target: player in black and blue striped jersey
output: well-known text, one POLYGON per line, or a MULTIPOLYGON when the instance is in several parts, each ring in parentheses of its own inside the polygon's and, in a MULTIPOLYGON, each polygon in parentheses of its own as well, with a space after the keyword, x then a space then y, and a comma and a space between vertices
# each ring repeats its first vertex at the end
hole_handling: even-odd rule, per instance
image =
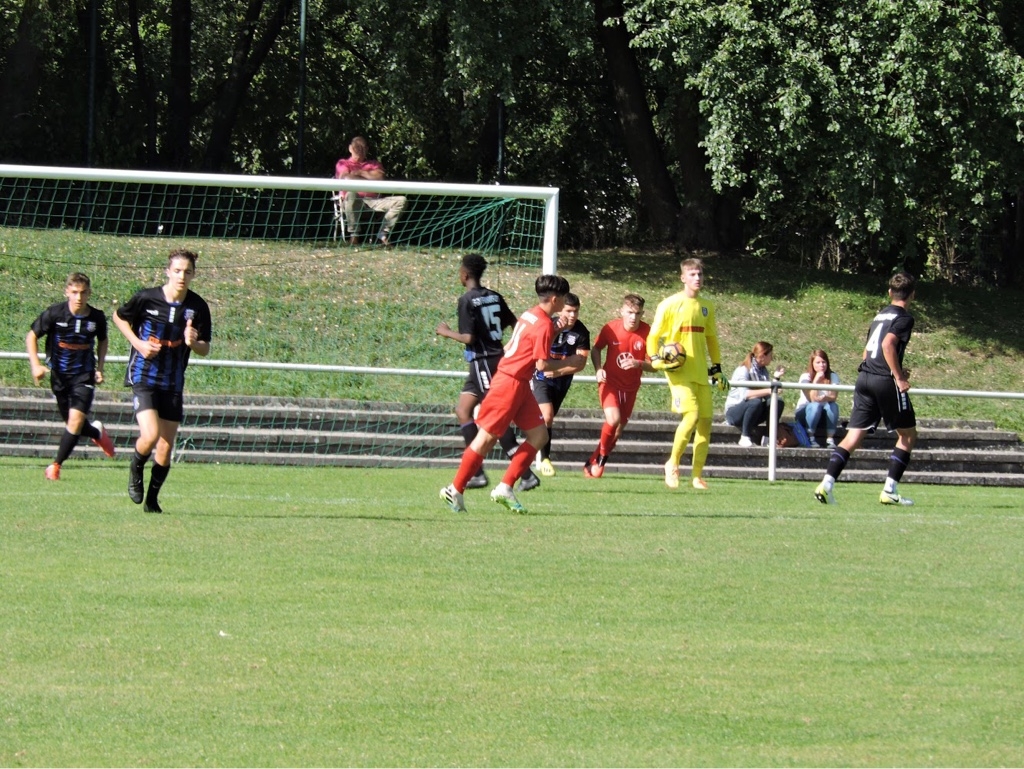
MULTIPOLYGON (((488 392, 499 361, 504 356, 503 330, 514 326, 518 320, 500 293, 483 286, 481 282, 487 263, 483 255, 471 253, 464 256, 459 269, 459 279, 465 290, 457 303, 458 331, 453 330, 446 321, 439 322, 434 333, 465 345, 464 356, 469 365, 469 372, 456 406, 456 414, 466 446, 470 445, 478 432, 473 412, 488 392)), ((498 440, 503 450, 510 458, 519 447, 513 429, 509 428, 498 440)), ((529 468, 520 480, 519 491, 528 491, 540 485, 539 479, 529 468)), ((483 488, 489 484, 482 468, 470 481, 466 488, 483 488)))
POLYGON ((64 294, 67 301, 51 305, 37 317, 26 337, 26 346, 33 378, 38 385, 49 370, 51 388, 65 427, 54 461, 45 470, 46 479, 59 481, 61 467, 78 443, 81 435, 90 439, 110 457, 115 456, 115 446, 100 421, 88 421, 97 383, 102 385, 104 366, 108 348, 107 321, 105 313, 87 304, 91 293, 91 282, 87 275, 76 271, 67 277, 64 294), (45 365, 39 358, 39 340, 45 338, 45 365))
POLYGON ((541 474, 547 477, 555 476, 555 469, 550 459, 553 422, 571 386, 574 375, 585 368, 591 346, 589 329, 579 320, 580 298, 571 292, 566 295, 564 308, 554 320, 557 330, 551 346, 550 356, 552 360, 573 361, 551 371, 537 372, 531 383, 532 390, 544 417, 548 432, 548 442, 537 454, 537 467, 541 474))
POLYGON ((128 493, 134 503, 143 503, 143 473, 146 462, 153 456, 153 467, 143 509, 147 512, 162 513, 158 500, 159 492, 169 472, 176 435, 183 416, 183 393, 185 373, 192 351, 204 357, 211 351, 212 323, 209 305, 189 288, 195 276, 196 254, 182 248, 170 253, 166 270, 167 282, 162 286, 141 290, 114 313, 113 321, 132 346, 124 383, 132 388, 134 409, 140 432, 130 465, 128 493))

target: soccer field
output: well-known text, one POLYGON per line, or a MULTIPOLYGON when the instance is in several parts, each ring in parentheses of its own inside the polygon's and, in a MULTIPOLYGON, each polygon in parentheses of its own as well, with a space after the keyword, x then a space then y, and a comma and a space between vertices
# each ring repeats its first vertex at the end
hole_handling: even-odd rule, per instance
POLYGON ((815 503, 811 484, 712 480, 710 491, 670 491, 652 477, 612 475, 595 482, 568 470, 521 497, 531 514, 513 516, 489 501, 486 490, 467 492, 468 514, 450 514, 437 497, 451 472, 178 464, 160 495, 166 515, 146 515, 127 499, 125 461, 70 460, 58 484, 43 481, 44 460, 4 459, 0 461, 0 760, 3 766, 130 765, 142 766, 453 765, 501 766, 821 765, 1024 765, 1024 489, 901 485, 918 506, 896 510, 877 504, 878 484, 839 484, 837 508, 815 503))

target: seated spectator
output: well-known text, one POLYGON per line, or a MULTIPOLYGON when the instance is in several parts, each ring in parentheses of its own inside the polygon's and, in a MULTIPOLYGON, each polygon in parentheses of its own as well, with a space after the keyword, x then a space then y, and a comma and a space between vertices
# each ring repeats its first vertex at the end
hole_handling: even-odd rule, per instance
MULTIPOLYGON (((839 409, 836 401, 838 392, 827 390, 801 390, 799 400, 796 407, 795 418, 798 423, 804 426, 808 434, 811 447, 820 447, 815 436, 823 416, 825 423, 826 445, 831 448, 836 446, 834 437, 839 423, 839 409)), ((825 351, 818 349, 811 354, 807 370, 801 376, 798 382, 816 384, 840 384, 839 376, 831 370, 829 358, 825 351)))
MULTIPOLYGON (((748 447, 755 445, 754 435, 761 424, 766 424, 769 416, 771 390, 770 386, 753 388, 733 385, 725 404, 725 414, 727 423, 741 430, 739 446, 748 447)), ((743 364, 735 369, 730 381, 770 382, 768 369, 773 357, 773 345, 764 341, 758 341, 745 359, 743 364)), ((779 366, 772 374, 772 378, 780 380, 786 369, 779 366)), ((784 408, 784 403, 780 398, 778 412, 780 418, 784 408)))
MULTIPOLYGON (((391 233, 401 214, 406 203, 406 197, 397 195, 381 196, 375 192, 360 192, 353 194, 342 190, 341 195, 343 213, 350 244, 357 245, 360 241, 360 226, 361 214, 367 209, 383 213, 384 219, 382 227, 374 240, 382 245, 389 246, 391 233)), ((385 170, 380 162, 369 158, 369 146, 365 137, 357 136, 351 140, 349 147, 350 156, 339 160, 336 165, 335 177, 339 179, 363 179, 376 181, 385 179, 385 170)))

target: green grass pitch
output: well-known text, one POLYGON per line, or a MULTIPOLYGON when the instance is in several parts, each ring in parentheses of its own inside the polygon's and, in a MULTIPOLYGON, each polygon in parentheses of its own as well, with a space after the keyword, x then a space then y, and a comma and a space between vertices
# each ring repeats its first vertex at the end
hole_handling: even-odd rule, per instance
POLYGON ((178 464, 160 496, 166 515, 146 515, 126 498, 126 462, 71 459, 57 484, 43 481, 44 460, 0 459, 0 766, 269 766, 336 765, 393 766, 1024 765, 1024 490, 901 485, 918 506, 894 510, 877 504, 877 484, 839 484, 834 509, 814 502, 811 483, 714 480, 708 492, 668 491, 658 478, 614 475, 590 482, 569 467, 522 497, 531 514, 514 516, 490 502, 486 491, 467 491, 468 514, 452 515, 437 498, 451 472, 178 464))

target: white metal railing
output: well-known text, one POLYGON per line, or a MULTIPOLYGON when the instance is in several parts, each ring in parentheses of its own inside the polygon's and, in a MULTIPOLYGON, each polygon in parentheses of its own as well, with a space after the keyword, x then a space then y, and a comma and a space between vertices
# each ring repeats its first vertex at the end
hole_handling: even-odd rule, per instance
MULTIPOLYGON (((264 362, 213 359, 192 357, 189 365, 235 368, 374 375, 417 376, 436 378, 465 378, 465 371, 411 369, 315 364, 264 362)), ((799 383, 773 381, 763 383, 771 389, 768 425, 768 480, 773 483, 776 479, 778 406, 779 392, 786 389, 801 390, 826 390, 838 392, 854 392, 854 387, 850 385, 799 383)), ((1024 392, 977 391, 922 388, 910 388, 913 396, 963 397, 974 398, 1024 400, 1024 392)), ((0 352, 0 360, 7 359, 28 360, 27 352, 0 352)), ((667 385, 664 377, 644 377, 643 384, 667 385)), ((107 356, 106 361, 110 363, 127 363, 128 356, 107 356)), ((577 374, 574 381, 595 382, 596 376, 577 374)), ((750 387, 751 380, 730 381, 732 387, 750 387)))

